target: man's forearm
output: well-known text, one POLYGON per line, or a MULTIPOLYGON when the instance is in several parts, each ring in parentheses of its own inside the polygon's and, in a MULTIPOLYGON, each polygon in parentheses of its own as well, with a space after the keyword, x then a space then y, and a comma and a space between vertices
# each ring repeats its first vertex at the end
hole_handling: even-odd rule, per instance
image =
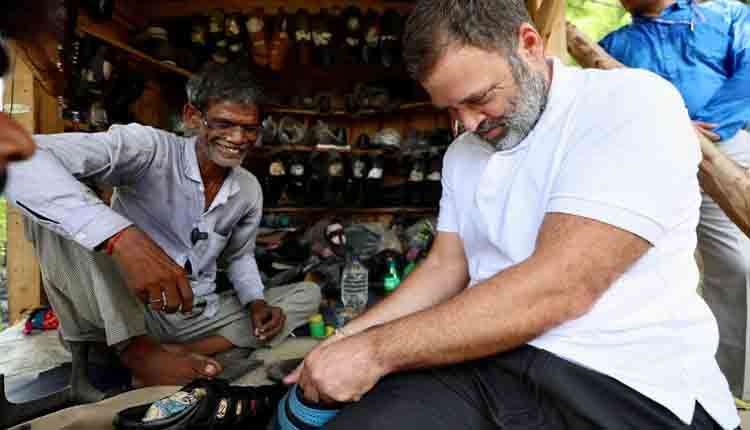
POLYGON ((571 294, 552 279, 545 280, 546 276, 542 270, 528 270, 532 263, 524 263, 501 272, 491 279, 461 293, 448 301, 382 326, 373 328, 363 335, 370 337, 376 359, 388 372, 453 364, 481 358, 514 348, 535 338, 561 321, 560 315, 567 315, 565 294, 571 294))
POLYGON ((442 264, 438 258, 429 257, 420 264, 392 294, 359 317, 347 324, 345 330, 347 334, 354 334, 365 330, 371 327, 383 324, 422 310, 434 305, 445 301, 462 291, 469 284, 464 264, 442 264))

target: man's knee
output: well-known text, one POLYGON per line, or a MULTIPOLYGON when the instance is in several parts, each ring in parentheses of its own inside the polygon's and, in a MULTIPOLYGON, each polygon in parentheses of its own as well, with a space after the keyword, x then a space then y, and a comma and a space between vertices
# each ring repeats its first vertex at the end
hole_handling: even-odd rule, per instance
POLYGON ((294 285, 294 289, 291 293, 292 298, 291 302, 307 307, 308 306, 315 311, 319 307, 322 297, 321 289, 318 285, 312 282, 301 282, 294 285))

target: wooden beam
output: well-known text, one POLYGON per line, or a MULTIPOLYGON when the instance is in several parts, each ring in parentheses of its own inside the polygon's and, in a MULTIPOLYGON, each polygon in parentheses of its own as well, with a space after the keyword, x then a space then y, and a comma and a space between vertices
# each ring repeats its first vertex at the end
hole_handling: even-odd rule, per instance
MULTIPOLYGON (((11 323, 19 320, 23 312, 40 306, 43 302, 40 271, 38 262, 31 243, 25 238, 22 213, 16 208, 8 204, 7 217, 7 261, 8 291, 10 318, 11 323)), ((17 59, 5 84, 4 103, 8 112, 30 132, 36 132, 36 122, 35 89, 41 87, 35 81, 34 75, 30 67, 23 61, 18 61, 17 51, 11 54, 17 59)))
POLYGON ((556 56, 564 59, 567 55, 565 27, 565 0, 544 0, 535 15, 535 23, 540 34, 542 36, 547 54, 556 56))

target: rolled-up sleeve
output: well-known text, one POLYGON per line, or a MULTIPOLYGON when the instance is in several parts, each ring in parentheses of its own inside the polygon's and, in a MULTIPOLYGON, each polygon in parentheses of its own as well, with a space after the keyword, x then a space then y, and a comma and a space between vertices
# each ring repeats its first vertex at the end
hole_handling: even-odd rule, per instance
POLYGON ((89 180, 95 183, 117 187, 136 183, 153 162, 157 148, 156 129, 131 123, 126 126, 113 126, 107 132, 95 133, 71 133, 34 136, 38 149, 30 160, 13 164, 9 169, 9 177, 6 195, 9 201, 17 206, 28 216, 64 237, 75 241, 88 249, 92 249, 117 232, 129 226, 132 222, 111 209, 91 190, 79 181, 89 180))
POLYGON ((225 263, 228 277, 232 283, 241 303, 245 305, 255 300, 262 299, 264 289, 257 264, 254 256, 257 233, 261 221, 263 203, 262 194, 259 183, 254 179, 251 194, 251 203, 247 212, 233 229, 227 246, 222 254, 222 259, 225 263))

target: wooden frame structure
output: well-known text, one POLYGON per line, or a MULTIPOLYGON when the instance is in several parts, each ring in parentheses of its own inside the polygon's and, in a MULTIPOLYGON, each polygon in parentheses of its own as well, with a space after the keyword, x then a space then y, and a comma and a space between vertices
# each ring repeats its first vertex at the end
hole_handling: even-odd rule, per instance
MULTIPOLYGON (((392 7, 403 13, 408 13, 414 1, 378 0, 230 0, 208 1, 186 0, 155 0, 137 5, 137 14, 132 2, 118 2, 114 19, 105 23, 93 21, 83 14, 79 17, 79 30, 104 41, 128 54, 133 60, 149 67, 186 77, 191 73, 182 68, 164 65, 126 44, 128 31, 144 22, 143 17, 156 18, 177 14, 186 15, 215 8, 230 10, 242 9, 247 10, 259 7, 275 10, 282 6, 290 11, 302 6, 311 11, 337 6, 344 7, 353 3, 361 7, 382 10, 387 7, 392 7)), ((24 236, 22 217, 16 209, 8 209, 8 236, 7 257, 10 318, 14 323, 27 311, 41 305, 44 301, 38 264, 31 245, 24 236)), ((44 88, 50 88, 50 82, 44 82, 49 75, 43 71, 33 70, 23 61, 18 61, 5 88, 14 90, 5 92, 5 103, 22 104, 29 107, 27 113, 13 115, 31 131, 37 133, 50 133, 64 131, 64 124, 59 118, 55 99, 44 88)), ((545 41, 548 54, 563 58, 567 56, 565 29, 565 0, 528 0, 529 11, 545 41)), ((157 88, 148 87, 141 101, 137 102, 135 108, 140 118, 144 118, 151 123, 158 124, 163 116, 158 110, 159 93, 157 88)), ((429 126, 438 122, 438 117, 423 116, 410 120, 415 124, 429 126)), ((386 208, 373 210, 371 216, 378 217, 399 212, 412 213, 409 209, 398 210, 386 208)), ((23 50, 16 49, 16 58, 24 59, 23 50)), ((375 125, 364 125, 362 130, 374 129, 375 125)), ((413 106, 418 110, 422 106, 413 106)))

